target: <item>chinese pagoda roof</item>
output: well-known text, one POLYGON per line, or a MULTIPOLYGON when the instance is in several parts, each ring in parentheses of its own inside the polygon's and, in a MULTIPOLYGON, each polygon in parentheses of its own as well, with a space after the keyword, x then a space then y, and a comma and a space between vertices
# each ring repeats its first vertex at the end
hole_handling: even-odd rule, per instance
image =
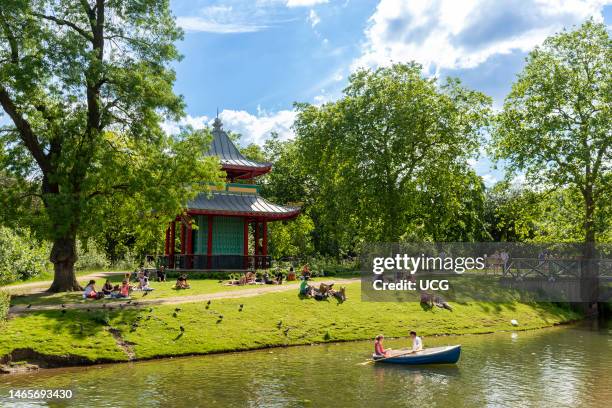
POLYGON ((206 155, 219 157, 223 170, 225 170, 230 178, 252 178, 270 171, 272 163, 258 162, 244 157, 228 136, 227 132, 223 130, 221 120, 217 117, 213 123, 213 128, 212 132, 213 138, 210 149, 206 153, 206 155))
POLYGON ((187 212, 191 214, 222 215, 249 216, 248 217, 279 220, 295 218, 301 210, 297 207, 288 207, 275 204, 267 200, 256 194, 247 194, 215 191, 210 194, 203 193, 198 196, 187 204, 187 212))

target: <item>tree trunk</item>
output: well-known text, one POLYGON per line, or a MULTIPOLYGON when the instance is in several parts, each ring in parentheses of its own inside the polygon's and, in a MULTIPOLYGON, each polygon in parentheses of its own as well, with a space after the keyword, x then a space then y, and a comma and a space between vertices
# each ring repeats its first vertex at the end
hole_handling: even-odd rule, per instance
POLYGON ((586 314, 589 315, 598 313, 596 307, 599 295, 599 283, 598 274, 599 270, 595 245, 595 227, 594 223, 595 203, 593 197, 593 190, 591 185, 587 185, 583 192, 585 208, 585 215, 584 226, 585 240, 583 250, 583 258, 581 267, 582 271, 581 278, 581 295, 586 314))
POLYGON ((78 291, 82 290, 76 279, 74 265, 77 259, 76 252, 76 236, 69 236, 55 239, 51 253, 50 260, 54 265, 54 279, 52 284, 48 291, 53 292, 78 291))

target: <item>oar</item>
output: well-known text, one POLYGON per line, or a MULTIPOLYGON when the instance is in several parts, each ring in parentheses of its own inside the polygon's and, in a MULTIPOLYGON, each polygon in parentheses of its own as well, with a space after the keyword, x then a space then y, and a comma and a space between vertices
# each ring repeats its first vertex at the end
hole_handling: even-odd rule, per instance
POLYGON ((404 353, 399 354, 375 360, 373 359, 371 359, 367 361, 362 363, 358 363, 358 365, 363 366, 388 359, 390 358, 394 358, 403 356, 414 353, 412 350, 411 351, 404 353))

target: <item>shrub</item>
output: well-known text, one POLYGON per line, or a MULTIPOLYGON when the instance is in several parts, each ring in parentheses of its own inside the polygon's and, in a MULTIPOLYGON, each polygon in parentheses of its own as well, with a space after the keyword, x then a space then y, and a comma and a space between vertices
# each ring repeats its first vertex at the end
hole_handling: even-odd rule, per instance
POLYGON ((0 290, 0 324, 1 326, 2 322, 6 320, 8 314, 8 310, 10 305, 10 295, 8 292, 0 290))
POLYGON ((49 245, 45 243, 42 243, 33 237, 27 229, 12 229, 5 227, 0 227, 0 285, 37 276, 49 270, 50 266, 48 261, 49 245))
POLYGON ((77 252, 78 258, 75 264, 75 269, 80 270, 102 270, 107 269, 110 265, 109 261, 107 260, 105 252, 93 241, 81 242, 80 239, 77 243, 77 252))

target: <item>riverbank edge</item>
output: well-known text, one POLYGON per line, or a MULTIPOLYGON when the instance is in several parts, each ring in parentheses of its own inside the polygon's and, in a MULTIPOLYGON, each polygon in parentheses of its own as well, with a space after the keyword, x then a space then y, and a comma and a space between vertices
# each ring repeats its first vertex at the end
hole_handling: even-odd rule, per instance
MULTIPOLYGON (((5 355, 0 356, 0 375, 31 373, 33 371, 59 368, 80 367, 149 361, 156 360, 236 353, 303 346, 355 342, 370 340, 368 338, 360 339, 334 339, 329 341, 307 342, 296 344, 284 344, 260 346, 196 353, 159 354, 154 356, 126 358, 126 360, 102 358, 93 360, 79 356, 67 354, 63 355, 56 355, 40 353, 30 348, 18 348, 5 355), (28 367, 27 371, 22 369, 24 365, 28 367)), ((515 332, 519 331, 524 332, 529 331, 550 329, 556 327, 575 325, 589 318, 581 318, 564 321, 538 327, 514 328, 510 330, 487 330, 483 327, 483 331, 464 333, 438 333, 430 334, 426 337, 455 337, 515 332)), ((402 339, 407 337, 388 337, 388 339, 402 339)))

